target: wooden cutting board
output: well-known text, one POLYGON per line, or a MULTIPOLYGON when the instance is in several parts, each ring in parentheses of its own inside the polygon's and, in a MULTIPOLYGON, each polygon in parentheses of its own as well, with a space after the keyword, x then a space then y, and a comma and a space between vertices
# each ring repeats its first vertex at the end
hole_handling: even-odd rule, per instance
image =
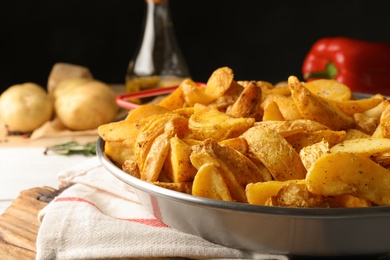
POLYGON ((0 217, 0 255, 4 259, 35 259, 36 255, 36 240, 39 228, 38 215, 39 211, 44 207, 56 196, 62 191, 49 187, 40 187, 22 191, 19 195, 5 211, 0 217))

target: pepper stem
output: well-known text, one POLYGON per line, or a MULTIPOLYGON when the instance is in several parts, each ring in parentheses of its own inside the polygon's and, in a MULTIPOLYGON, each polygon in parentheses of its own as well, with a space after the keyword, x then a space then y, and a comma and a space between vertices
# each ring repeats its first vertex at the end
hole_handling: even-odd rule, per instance
POLYGON ((326 65, 325 70, 321 71, 317 71, 309 72, 305 73, 304 78, 305 79, 315 78, 330 79, 334 79, 335 77, 338 73, 338 71, 336 67, 333 62, 330 62, 326 65))

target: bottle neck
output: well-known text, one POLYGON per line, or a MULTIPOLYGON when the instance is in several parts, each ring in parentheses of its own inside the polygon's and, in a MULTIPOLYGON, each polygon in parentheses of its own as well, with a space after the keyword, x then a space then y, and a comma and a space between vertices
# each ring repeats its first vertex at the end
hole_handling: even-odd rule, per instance
POLYGON ((134 71, 139 75, 150 75, 154 74, 165 75, 181 75, 186 76, 189 74, 175 37, 169 6, 169 0, 145 0, 147 7, 145 16, 143 37, 141 43, 137 56, 134 60, 134 71))

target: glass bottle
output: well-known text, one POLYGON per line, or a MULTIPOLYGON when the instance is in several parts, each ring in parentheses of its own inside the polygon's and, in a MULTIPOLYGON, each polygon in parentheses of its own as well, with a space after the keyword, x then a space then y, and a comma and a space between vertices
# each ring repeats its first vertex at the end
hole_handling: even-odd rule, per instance
POLYGON ((129 63, 126 76, 126 92, 132 92, 157 87, 164 87, 178 85, 186 78, 190 77, 188 68, 175 37, 172 20, 170 15, 169 0, 145 0, 147 5, 144 23, 143 37, 139 48, 134 57, 129 63))

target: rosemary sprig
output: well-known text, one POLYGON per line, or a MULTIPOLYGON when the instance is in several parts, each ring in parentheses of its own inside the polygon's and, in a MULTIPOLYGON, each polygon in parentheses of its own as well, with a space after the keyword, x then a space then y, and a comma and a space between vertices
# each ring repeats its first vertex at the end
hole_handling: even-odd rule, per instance
POLYGON ((51 152, 61 155, 65 155, 69 156, 70 155, 79 154, 87 156, 91 156, 96 155, 96 142, 91 142, 83 144, 80 144, 74 141, 71 141, 63 143, 47 147, 46 148, 44 152, 45 156, 51 152))

